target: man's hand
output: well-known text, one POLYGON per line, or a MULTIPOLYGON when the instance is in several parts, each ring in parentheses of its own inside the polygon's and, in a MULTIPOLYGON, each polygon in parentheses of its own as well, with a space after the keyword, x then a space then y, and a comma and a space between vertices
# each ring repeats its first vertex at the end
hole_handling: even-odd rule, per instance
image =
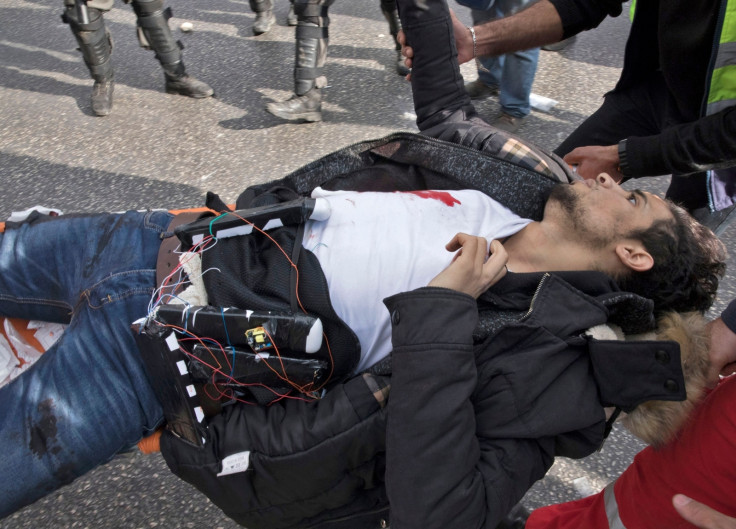
POLYGON ((487 240, 482 237, 477 237, 462 233, 458 233, 446 246, 447 251, 458 251, 451 264, 430 282, 429 286, 446 288, 465 293, 477 298, 506 274, 507 252, 499 241, 492 241, 489 254, 487 240))
POLYGON ((472 35, 469 29, 459 20, 451 9, 449 11, 452 21, 453 32, 455 37, 456 46, 458 53, 458 63, 462 64, 475 58, 474 55, 474 48, 472 35))
POLYGON ((619 171, 619 166, 618 145, 612 145, 610 146, 593 146, 579 147, 564 156, 563 160, 570 165, 575 167, 576 172, 584 179, 593 179, 602 173, 606 173, 612 177, 617 183, 621 183, 624 177, 619 171))
MULTIPOLYGON (((405 59, 405 63, 406 67, 410 69, 412 68, 413 48, 407 44, 406 39, 406 35, 403 29, 400 29, 396 37, 397 41, 401 46, 401 52, 405 59)), ((411 80, 411 72, 404 77, 409 81, 411 80)))
POLYGON ((713 387, 718 383, 719 375, 728 376, 736 371, 736 336, 723 321, 720 317, 708 323, 708 331, 710 338, 709 356, 710 366, 708 377, 709 386, 713 387))
MULTIPOLYGON (((469 61, 474 58, 473 53, 474 49, 472 36, 468 28, 459 20, 451 9, 449 11, 451 17, 453 30, 456 42, 456 46, 458 51, 458 63, 462 64, 469 61)), ((401 46, 401 52, 405 59, 405 64, 408 68, 412 68, 413 57, 414 55, 413 48, 407 44, 404 31, 400 30, 397 36, 397 40, 401 46)), ((406 76, 409 81, 411 78, 411 73, 406 76)))
POLYGON ((724 515, 705 505, 690 499, 690 498, 681 494, 678 494, 673 497, 673 505, 676 511, 688 522, 702 529, 736 529, 736 519, 724 515))

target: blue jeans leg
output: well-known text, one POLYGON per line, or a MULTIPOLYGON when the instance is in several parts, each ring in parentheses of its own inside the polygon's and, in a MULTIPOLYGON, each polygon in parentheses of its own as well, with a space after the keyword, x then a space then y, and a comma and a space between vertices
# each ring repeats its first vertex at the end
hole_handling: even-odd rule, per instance
POLYGON ((478 67, 478 76, 481 81, 488 86, 493 86, 499 88, 502 80, 505 55, 502 55, 494 57, 482 57, 475 60, 478 67))
POLYGON ((505 55, 502 79, 499 94, 499 102, 504 112, 515 117, 526 117, 531 111, 530 101, 531 89, 536 72, 539 53, 539 48, 530 49, 505 55))
MULTIPOLYGON (((533 48, 496 57, 481 58, 478 62, 487 72, 479 69, 478 76, 485 84, 499 87, 499 102, 503 112, 515 117, 525 117, 531 112, 530 98, 531 90, 537 68, 539 53, 539 48, 533 48)), ((477 25, 493 19, 509 16, 528 4, 528 0, 496 0, 490 9, 486 11, 472 10, 473 23, 477 25)))
POLYGON ((5 452, 0 464, 0 516, 5 516, 45 495, 106 461, 154 430, 163 420, 162 411, 149 385, 130 327, 131 322, 145 315, 155 284, 155 263, 161 234, 172 218, 167 212, 129 213, 119 215, 98 215, 61 218, 9 230, 0 235, 0 315, 70 322, 65 334, 29 370, 0 390, 0 444, 5 452))

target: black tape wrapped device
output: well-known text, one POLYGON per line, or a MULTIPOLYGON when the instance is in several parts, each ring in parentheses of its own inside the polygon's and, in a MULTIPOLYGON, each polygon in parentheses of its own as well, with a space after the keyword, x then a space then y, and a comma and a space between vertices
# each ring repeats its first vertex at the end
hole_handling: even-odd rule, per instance
POLYGON ((260 335, 253 332, 256 328, 263 328, 277 349, 287 349, 292 352, 309 354, 317 352, 321 348, 323 332, 321 319, 305 314, 282 313, 271 311, 251 311, 234 308, 222 308, 210 306, 188 306, 169 304, 159 306, 154 314, 153 318, 163 323, 180 327, 197 336, 211 338, 217 341, 224 346, 251 346, 255 352, 266 348, 257 340, 260 335))
POLYGON ((218 412, 221 403, 213 399, 214 394, 202 389, 207 384, 213 384, 222 390, 230 390, 229 397, 254 399, 264 404, 264 392, 272 398, 298 388, 310 391, 318 388, 329 374, 330 364, 316 355, 322 344, 322 324, 319 318, 307 315, 202 306, 169 305, 160 305, 149 318, 134 322, 133 328, 151 386, 163 408, 168 428, 180 437, 197 446, 203 446, 206 429, 205 417, 218 412))

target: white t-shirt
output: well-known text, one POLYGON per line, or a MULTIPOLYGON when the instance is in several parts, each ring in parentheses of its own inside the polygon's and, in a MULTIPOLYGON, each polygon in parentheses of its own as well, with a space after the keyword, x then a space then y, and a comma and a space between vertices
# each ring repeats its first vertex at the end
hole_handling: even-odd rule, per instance
POLYGON ((355 372, 366 369, 385 357, 392 350, 390 316, 382 301, 386 297, 425 286, 450 263, 454 255, 445 249, 445 245, 459 232, 487 237, 488 241, 504 238, 519 231, 531 221, 519 217, 483 193, 472 190, 392 192, 327 191, 317 187, 311 197, 327 199, 332 211, 326 221, 311 220, 306 223, 303 242, 304 248, 314 253, 319 261, 328 283, 331 302, 336 313, 357 334, 361 347, 361 358, 355 372))

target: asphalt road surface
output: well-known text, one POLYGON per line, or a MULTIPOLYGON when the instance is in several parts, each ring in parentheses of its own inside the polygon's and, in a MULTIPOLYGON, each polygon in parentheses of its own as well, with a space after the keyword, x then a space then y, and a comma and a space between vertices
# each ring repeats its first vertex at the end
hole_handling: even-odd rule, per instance
MULTIPOLYGON (((266 101, 287 98, 292 91, 293 29, 285 25, 288 1, 275 0, 278 24, 266 35, 254 38, 251 28, 254 18, 246 0, 169 0, 175 12, 170 24, 185 45, 184 59, 190 73, 213 85, 217 97, 201 101, 163 93, 163 75, 151 52, 138 48, 132 9, 119 1, 106 18, 115 42, 113 57, 116 79, 114 111, 106 118, 93 116, 88 98, 92 84, 68 27, 60 19, 62 0, 0 0, 0 218, 35 204, 61 208, 64 212, 200 206, 206 190, 214 190, 230 202, 249 184, 276 178, 342 146, 401 130, 416 131, 409 85, 394 70, 395 52, 377 0, 337 1, 331 9, 330 47, 326 71, 331 86, 325 90, 324 122, 313 124, 288 124, 264 112, 266 101), (184 34, 178 29, 183 21, 193 23, 194 31, 184 34)), ((237 526, 196 491, 170 474, 160 456, 120 456, 61 490, 0 521, 0 528, 233 528, 237 526)), ((618 77, 629 22, 621 16, 584 35, 563 52, 542 52, 533 92, 558 102, 549 112, 534 111, 518 133, 546 148, 554 148, 574 127, 597 108, 604 93, 613 87, 618 77)), ((643 446, 624 431, 616 431, 600 452, 582 461, 559 460, 545 479, 535 485, 523 501, 530 507, 577 498, 589 490, 597 490, 616 477, 643 446)), ((734 295, 734 275, 730 270, 715 308, 718 312, 734 295)), ((635 186, 663 193, 667 178, 639 180, 635 186)), ((499 107, 493 98, 476 105, 483 116, 492 119, 499 107)), ((736 228, 728 228, 722 239, 733 249, 736 228)), ((461 67, 467 81, 476 78, 473 64, 461 67)), ((470 21, 466 8, 457 8, 462 19, 470 21)))

